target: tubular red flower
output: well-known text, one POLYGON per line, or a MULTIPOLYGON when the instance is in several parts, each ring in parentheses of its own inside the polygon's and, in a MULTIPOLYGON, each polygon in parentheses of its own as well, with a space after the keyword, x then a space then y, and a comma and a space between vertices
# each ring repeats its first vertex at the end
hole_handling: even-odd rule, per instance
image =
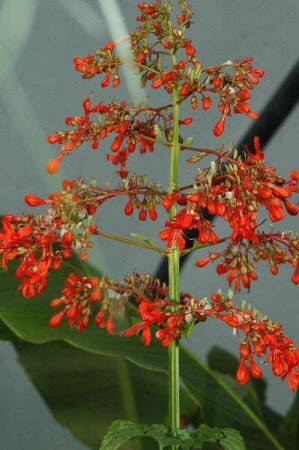
POLYGON ((241 358, 240 364, 238 370, 236 374, 236 378, 239 383, 241 384, 245 384, 249 381, 250 377, 250 375, 243 358, 241 358))

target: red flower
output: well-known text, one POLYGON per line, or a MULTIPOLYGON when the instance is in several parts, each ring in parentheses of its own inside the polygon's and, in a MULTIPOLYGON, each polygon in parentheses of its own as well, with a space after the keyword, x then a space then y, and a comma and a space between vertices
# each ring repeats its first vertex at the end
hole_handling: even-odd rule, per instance
POLYGON ((241 384, 245 384, 249 381, 250 377, 248 369, 246 366, 245 359, 243 358, 242 357, 240 363, 236 376, 237 381, 241 384))

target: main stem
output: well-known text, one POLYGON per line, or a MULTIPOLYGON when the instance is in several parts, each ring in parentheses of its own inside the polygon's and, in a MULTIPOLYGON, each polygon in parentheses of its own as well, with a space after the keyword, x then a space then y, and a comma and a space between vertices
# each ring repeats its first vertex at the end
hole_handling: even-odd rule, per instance
MULTIPOLYGON (((169 347, 169 413, 171 430, 173 432, 179 428, 180 424, 180 410, 179 387, 179 344, 178 340, 174 340, 169 347)), ((178 177, 178 168, 180 148, 179 141, 179 95, 178 90, 176 87, 173 92, 173 117, 172 140, 172 144, 170 160, 170 169, 169 192, 171 192, 175 189, 177 189, 178 177)), ((169 284, 169 297, 172 302, 180 303, 180 271, 179 267, 180 251, 177 247, 177 243, 175 242, 168 256, 169 284)), ((174 204, 170 210, 170 218, 176 215, 176 204, 174 204)), ((175 450, 177 446, 172 446, 171 449, 175 450)), ((175 306, 171 308, 175 310, 175 306)))

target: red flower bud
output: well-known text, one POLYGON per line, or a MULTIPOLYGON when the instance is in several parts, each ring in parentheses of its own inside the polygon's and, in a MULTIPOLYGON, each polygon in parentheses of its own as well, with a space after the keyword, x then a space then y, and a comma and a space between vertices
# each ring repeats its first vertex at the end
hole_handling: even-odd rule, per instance
POLYGON ((139 53, 135 58, 135 60, 137 63, 141 63, 146 59, 148 52, 142 51, 144 52, 139 53))
POLYGON ((115 329, 115 325, 114 323, 112 314, 110 314, 108 319, 107 322, 106 327, 109 334, 113 334, 115 329))
POLYGON ((117 152, 120 148, 123 142, 123 136, 124 135, 120 134, 118 136, 117 135, 111 145, 111 149, 113 152, 117 152))
POLYGON ((196 261, 195 264, 198 267, 203 267, 209 263, 211 262, 211 258, 207 257, 196 261))
POLYGON ((128 202, 127 202, 125 206, 124 211, 126 215, 131 215, 133 212, 134 210, 133 201, 131 197, 128 202))
POLYGON ((162 44, 165 49, 169 49, 172 48, 172 43, 170 42, 163 42, 162 44))
POLYGON ((153 89, 154 87, 155 89, 161 87, 161 86, 163 83, 162 84, 162 79, 158 78, 160 79, 157 79, 153 80, 151 85, 153 89))
POLYGON ((113 80, 112 85, 114 88, 118 86, 120 83, 120 79, 119 75, 116 75, 113 80))
POLYGON ((202 100, 202 109, 204 110, 208 110, 210 107, 212 103, 212 99, 209 97, 202 97, 201 102, 202 100))
POLYGON ((62 240, 63 244, 67 245, 71 244, 74 238, 74 236, 72 230, 69 230, 63 235, 62 240))
POLYGON ((237 96, 238 94, 238 96, 242 103, 243 102, 251 98, 251 94, 249 90, 244 88, 241 88, 238 93, 237 96))
POLYGON ((293 181, 297 181, 298 183, 299 179, 299 175, 297 171, 295 170, 291 170, 290 172, 290 176, 293 181))
POLYGON ((297 215, 298 213, 298 206, 293 203, 288 201, 289 200, 284 200, 284 204, 287 211, 290 215, 297 215))
MULTIPOLYGON (((89 112, 91 104, 90 99, 88 96, 83 102, 82 104, 83 108, 86 112, 89 112)), ((69 118, 72 119, 73 121, 73 118, 69 118)))
POLYGON ((53 328, 57 327, 61 324, 64 314, 65 316, 66 310, 63 310, 55 314, 50 318, 49 322, 49 326, 53 328))
POLYGON ((191 45, 191 41, 189 41, 185 47, 185 51, 187 55, 192 56, 196 53, 196 51, 192 44, 191 45))
POLYGON ((88 277, 88 283, 90 283, 92 287, 94 287, 98 286, 99 282, 100 282, 99 278, 94 276, 95 277, 88 277))
POLYGON ((64 301, 60 298, 56 298, 56 299, 51 300, 50 305, 50 307, 54 307, 52 308, 60 306, 63 302, 64 301))
POLYGON ((181 97, 182 96, 183 98, 183 96, 187 96, 189 94, 190 90, 189 86, 186 84, 182 86, 179 93, 181 97))
POLYGON ((248 73, 247 76, 252 84, 258 84, 259 82, 259 80, 257 76, 251 73, 248 73))
POLYGON ((257 120, 259 118, 259 114, 253 111, 249 111, 247 114, 248 116, 255 120, 257 120))
POLYGON ((213 78, 212 83, 213 83, 215 87, 220 87, 223 83, 223 79, 221 77, 217 77, 217 76, 213 78))
POLYGON ((49 200, 45 200, 41 198, 34 194, 29 193, 29 194, 26 195, 24 199, 26 203, 30 206, 37 206, 49 203, 49 200))
POLYGON ((56 134, 51 134, 53 135, 48 135, 48 139, 47 137, 49 143, 52 144, 57 143, 60 139, 61 138, 60 135, 56 134))
POLYGON ((179 121, 179 124, 189 125, 190 124, 193 122, 193 118, 191 117, 187 117, 184 119, 179 121))
POLYGON ((51 160, 46 164, 45 169, 48 173, 52 174, 56 173, 59 169, 60 165, 63 155, 61 154, 51 160))
POLYGON ((249 381, 250 377, 249 372, 247 368, 244 360, 242 359, 239 366, 236 376, 236 380, 240 383, 242 384, 246 384, 249 381))
POLYGON ((263 77, 265 73, 264 70, 257 68, 259 69, 255 69, 254 72, 258 77, 263 77))
POLYGON ((153 204, 150 208, 149 213, 149 217, 150 215, 151 220, 155 221, 157 218, 157 214, 155 205, 153 204))
POLYGON ((151 334, 149 325, 146 325, 143 330, 142 335, 144 342, 144 343, 147 347, 150 343, 151 341, 151 334))
POLYGON ((235 106, 234 111, 236 113, 248 113, 250 109, 250 104, 246 102, 242 102, 244 103, 239 103, 235 106))
POLYGON ((101 83, 101 87, 103 88, 108 86, 110 82, 110 74, 108 71, 106 75, 103 79, 101 83))
POLYGON ((216 124, 214 128, 214 135, 218 137, 219 136, 223 133, 225 125, 226 115, 227 114, 223 114, 220 119, 216 124))
POLYGON ((257 378, 261 378, 263 376, 263 372, 262 370, 256 362, 252 359, 251 359, 249 363, 249 368, 251 373, 253 377, 257 378))
POLYGON ((191 105, 192 109, 197 109, 198 107, 198 102, 197 97, 193 95, 191 99, 191 105))
POLYGON ((89 215, 94 215, 96 213, 97 209, 98 208, 94 205, 88 205, 87 207, 87 211, 89 215))
POLYGON ((146 210, 142 208, 139 213, 139 216, 138 216, 140 220, 145 221, 147 217, 147 212, 146 210))
POLYGON ((111 50, 115 48, 116 44, 114 41, 110 41, 112 42, 107 42, 104 48, 106 50, 111 50))
POLYGON ((279 271, 279 269, 277 265, 272 265, 270 269, 272 274, 275 275, 277 275, 279 271))
POLYGON ((222 300, 222 296, 223 295, 214 293, 212 294, 211 295, 211 300, 214 302, 220 302, 222 300))
POLYGON ((90 295, 89 300, 93 302, 96 302, 100 300, 101 298, 101 294, 102 292, 100 287, 97 287, 90 295))

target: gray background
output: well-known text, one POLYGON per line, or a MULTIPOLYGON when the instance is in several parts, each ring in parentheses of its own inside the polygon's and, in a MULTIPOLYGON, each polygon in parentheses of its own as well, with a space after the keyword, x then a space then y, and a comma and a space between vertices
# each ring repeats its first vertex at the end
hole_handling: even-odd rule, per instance
MULTIPOLYGON (((92 53, 106 42, 133 28, 137 2, 129 0, 1 0, 0 5, 0 53, 1 57, 0 90, 0 133, 2 145, 1 172, 1 205, 0 214, 25 212, 29 210, 23 202, 24 194, 30 192, 45 196, 59 188, 62 178, 75 179, 79 174, 88 179, 96 175, 99 185, 108 178, 114 179, 112 166, 101 153, 106 145, 94 153, 87 144, 65 159, 60 173, 50 176, 43 171, 44 164, 56 154, 57 148, 46 143, 45 135, 64 129, 65 116, 81 114, 81 102, 98 83, 81 79, 79 73, 73 70, 72 58, 92 53)), ((243 2, 236 0, 190 0, 196 15, 191 35, 204 66, 249 56, 255 57, 254 67, 263 67, 267 74, 254 92, 252 100, 253 110, 260 112, 298 58, 298 45, 299 5, 297 0, 271 0, 243 2)), ((6 450, 34 448, 79 449, 85 448, 73 438, 69 432, 56 423, 16 360, 16 354, 8 342, 0 343, 0 414, 6 450)), ((273 319, 282 322, 287 335, 298 342, 298 288, 289 282, 290 271, 284 267, 277 277, 269 276, 267 268, 260 267, 260 281, 253 286, 249 296, 244 292, 235 299, 247 299, 273 319)), ((118 278, 137 269, 141 272, 154 272, 157 267, 157 255, 102 239, 97 246, 91 261, 101 269, 118 278)), ((298 127, 299 111, 297 107, 287 119, 267 148, 267 157, 270 165, 277 166, 280 174, 287 176, 289 169, 298 166, 298 127)), ((162 219, 154 227, 152 222, 141 223, 135 216, 129 219, 122 217, 123 199, 104 207, 100 220, 101 229, 125 236, 132 231, 156 238, 162 219)), ((203 251, 191 256, 182 274, 182 289, 200 298, 220 288, 227 289, 224 279, 216 276, 214 265, 198 270, 194 266, 194 261, 207 253, 203 251)), ((211 321, 195 330, 187 345, 203 358, 211 346, 219 344, 227 349, 237 351, 238 345, 229 328, 211 321)), ((153 154, 132 158, 130 165, 139 173, 150 172, 150 177, 158 179, 162 183, 168 172, 168 154, 161 148, 153 154)), ((218 142, 210 130, 219 116, 215 108, 210 112, 197 112, 198 120, 186 130, 186 136, 193 135, 198 146, 216 146, 218 142)), ((266 378, 269 382, 268 404, 281 412, 286 411, 293 397, 286 384, 275 379, 265 367, 266 378)), ((138 92, 135 80, 127 74, 122 77, 127 80, 119 90, 95 90, 95 102, 101 99, 134 97, 138 92)), ((253 122, 248 117, 235 117, 228 121, 224 138, 225 143, 239 140, 253 122)), ((181 181, 187 183, 195 175, 195 167, 186 164, 182 157, 181 181)), ((298 218, 288 216, 283 229, 298 229, 298 218)), ((154 102, 158 94, 148 88, 147 93, 154 94, 154 102)))

